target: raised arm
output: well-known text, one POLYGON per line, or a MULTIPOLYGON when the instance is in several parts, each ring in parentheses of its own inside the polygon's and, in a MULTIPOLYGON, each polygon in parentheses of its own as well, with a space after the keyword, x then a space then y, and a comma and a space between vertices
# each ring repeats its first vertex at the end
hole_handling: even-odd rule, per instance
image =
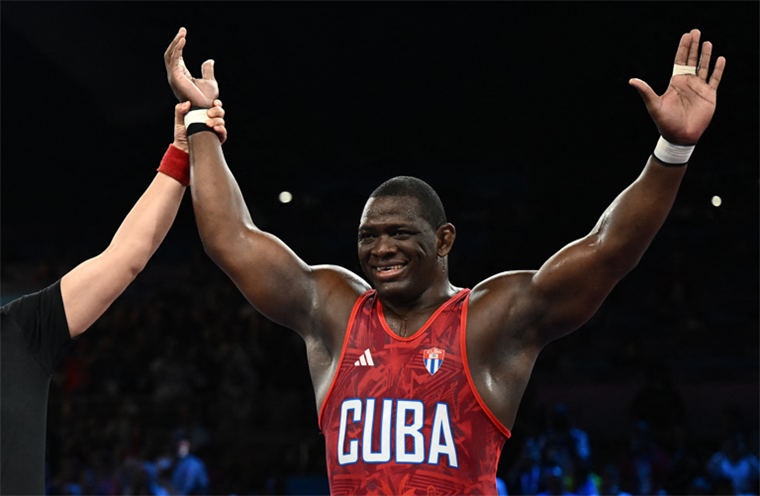
MULTIPOLYGON (((187 179, 187 158, 188 148, 183 117, 190 107, 188 103, 176 105, 175 112, 174 141, 164 160, 155 178, 124 220, 106 250, 99 255, 82 263, 63 276, 61 283, 63 302, 71 336, 75 337, 87 330, 105 311, 143 269, 166 235, 176 216, 186 185, 179 182, 187 179)), ((219 132, 226 136, 223 118, 224 110, 215 107, 209 123, 219 132)))
MULTIPOLYGON (((316 326, 325 325, 324 318, 325 301, 329 295, 332 312, 339 317, 345 314, 346 322, 356 295, 367 287, 366 283, 346 270, 332 266, 310 267, 278 238, 259 229, 252 220, 239 187, 226 162, 218 140, 214 133, 200 132, 190 136, 191 191, 196 219, 204 248, 213 261, 224 270, 250 302, 267 317, 304 335, 310 334, 316 326)), ((183 49, 186 43, 186 31, 182 27, 164 55, 169 82, 173 91, 180 101, 190 100, 196 107, 208 107, 218 96, 218 85, 215 79, 213 61, 206 61, 202 66, 203 79, 194 79, 183 62, 183 49)))
POLYGON ((722 56, 717 60, 712 77, 707 80, 712 46, 709 42, 703 43, 701 62, 698 58, 700 32, 694 30, 682 36, 675 61, 676 65, 667 91, 659 97, 642 80, 634 79, 629 83, 640 92, 648 110, 663 138, 639 177, 614 200, 588 235, 566 246, 553 256, 538 271, 504 274, 488 280, 474 290, 473 300, 480 298, 491 307, 500 298, 509 300, 509 315, 503 316, 505 324, 524 331, 527 338, 539 349, 549 342, 580 327, 594 314, 618 281, 634 268, 665 220, 673 204, 688 161, 689 145, 694 145, 708 126, 715 110, 716 92, 726 61, 722 56))

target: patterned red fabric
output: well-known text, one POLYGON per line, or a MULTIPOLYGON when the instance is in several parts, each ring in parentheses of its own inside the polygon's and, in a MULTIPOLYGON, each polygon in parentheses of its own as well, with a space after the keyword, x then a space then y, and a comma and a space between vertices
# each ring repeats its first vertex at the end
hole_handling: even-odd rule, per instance
POLYGON ((496 494, 495 476, 501 450, 510 432, 492 416, 474 389, 464 355, 466 312, 470 289, 461 291, 441 307, 416 334, 402 339, 389 329, 374 289, 364 293, 356 303, 348 328, 340 365, 320 412, 320 425, 325 436, 331 495, 381 494, 392 495, 433 495, 496 494))

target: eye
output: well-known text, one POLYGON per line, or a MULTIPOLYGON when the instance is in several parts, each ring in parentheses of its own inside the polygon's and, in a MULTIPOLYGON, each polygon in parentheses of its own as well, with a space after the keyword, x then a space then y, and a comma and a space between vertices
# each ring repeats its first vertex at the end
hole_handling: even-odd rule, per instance
POLYGON ((394 237, 400 238, 398 237, 404 238, 404 239, 409 237, 412 233, 409 231, 399 229, 401 230, 397 230, 394 234, 394 237))
POLYGON ((374 237, 371 233, 363 232, 361 234, 360 232, 358 238, 360 242, 368 242, 373 241, 374 237))

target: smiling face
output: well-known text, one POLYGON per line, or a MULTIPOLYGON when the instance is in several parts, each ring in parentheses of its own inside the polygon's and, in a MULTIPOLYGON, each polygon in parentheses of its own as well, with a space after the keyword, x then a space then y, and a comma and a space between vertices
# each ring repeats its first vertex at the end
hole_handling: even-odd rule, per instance
POLYGON ((359 260, 363 271, 381 298, 400 303, 415 301, 439 280, 447 280, 442 258, 449 251, 441 252, 441 245, 436 230, 420 215, 420 206, 417 199, 409 196, 381 196, 368 199, 363 212, 359 228, 358 243, 359 260))

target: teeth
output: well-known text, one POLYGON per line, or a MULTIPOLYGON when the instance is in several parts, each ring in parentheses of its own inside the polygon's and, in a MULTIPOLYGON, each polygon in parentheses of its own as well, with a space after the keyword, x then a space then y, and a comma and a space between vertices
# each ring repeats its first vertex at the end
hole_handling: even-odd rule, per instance
POLYGON ((396 266, 382 267, 378 267, 378 269, 376 270, 383 271, 388 271, 400 269, 403 266, 401 265, 394 265, 396 266))

